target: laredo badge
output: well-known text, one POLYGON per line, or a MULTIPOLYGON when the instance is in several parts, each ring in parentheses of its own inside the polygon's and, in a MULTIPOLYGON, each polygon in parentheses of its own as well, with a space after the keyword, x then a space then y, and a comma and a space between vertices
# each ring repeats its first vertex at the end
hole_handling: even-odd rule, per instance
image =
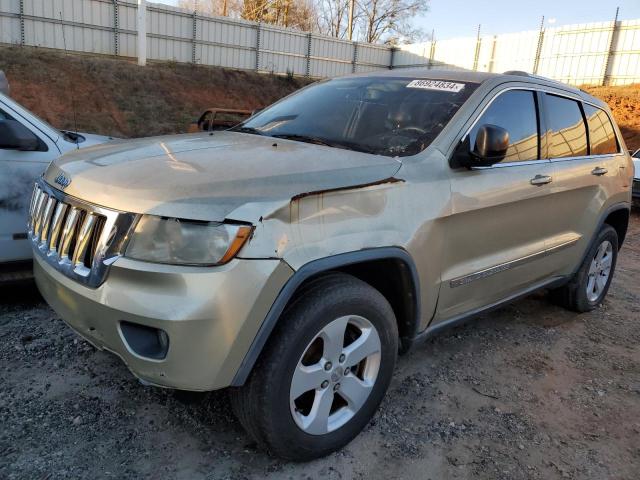
POLYGON ((436 80, 412 80, 405 88, 413 88, 433 90, 443 91, 447 91, 455 93, 459 92, 464 88, 465 84, 446 81, 436 80))

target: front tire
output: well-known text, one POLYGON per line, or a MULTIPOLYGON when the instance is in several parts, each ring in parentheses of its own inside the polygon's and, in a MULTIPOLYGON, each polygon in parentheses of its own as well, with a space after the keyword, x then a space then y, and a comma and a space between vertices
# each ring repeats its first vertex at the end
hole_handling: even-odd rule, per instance
POLYGON ((275 455, 291 460, 305 461, 324 456, 346 445, 366 426, 378 407, 390 383, 398 351, 398 336, 396 320, 391 306, 379 292, 364 282, 345 274, 334 274, 312 282, 285 311, 245 385, 231 392, 232 408, 248 433, 275 455))
POLYGON ((618 238, 616 230, 609 225, 604 224, 598 233, 596 240, 589 250, 578 271, 568 284, 551 292, 552 298, 555 302, 571 310, 581 313, 591 311, 602 303, 607 293, 614 274, 618 252, 618 238))

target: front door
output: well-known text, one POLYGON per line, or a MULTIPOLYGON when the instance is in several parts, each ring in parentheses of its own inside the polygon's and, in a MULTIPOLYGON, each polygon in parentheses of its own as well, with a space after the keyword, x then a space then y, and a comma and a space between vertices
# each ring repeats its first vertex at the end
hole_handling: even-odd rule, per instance
POLYGON ((554 233, 547 221, 555 206, 549 194, 553 179, 553 166, 546 156, 546 144, 538 108, 540 94, 526 89, 506 89, 493 95, 469 132, 470 145, 475 145, 475 136, 481 126, 487 124, 500 126, 509 132, 510 144, 506 158, 490 168, 451 169, 452 213, 446 220, 445 258, 437 314, 433 324, 448 320, 493 304, 543 280, 548 276, 550 268, 545 252, 547 241, 554 233))

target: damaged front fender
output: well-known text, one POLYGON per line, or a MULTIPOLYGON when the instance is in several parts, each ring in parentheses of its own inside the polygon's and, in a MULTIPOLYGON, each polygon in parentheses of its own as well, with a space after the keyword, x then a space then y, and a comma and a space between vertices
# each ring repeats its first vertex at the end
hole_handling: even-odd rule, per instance
POLYGON ((278 202, 247 204, 230 215, 234 220, 248 221, 252 218, 259 218, 253 238, 241 253, 240 258, 282 258, 295 269, 312 260, 342 253, 377 247, 381 245, 401 245, 410 232, 403 232, 401 226, 405 223, 397 220, 403 213, 398 192, 406 184, 402 178, 391 177, 382 180, 366 184, 297 194, 288 200, 278 202))

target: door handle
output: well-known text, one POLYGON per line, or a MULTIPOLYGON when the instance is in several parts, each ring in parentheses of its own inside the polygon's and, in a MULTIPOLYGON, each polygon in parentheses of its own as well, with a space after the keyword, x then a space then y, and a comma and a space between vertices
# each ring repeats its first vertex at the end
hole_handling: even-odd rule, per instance
POLYGON ((536 175, 535 177, 530 180, 531 185, 537 186, 541 186, 552 182, 552 178, 551 176, 543 175, 536 175))
POLYGON ((607 169, 603 167, 595 167, 591 172, 592 175, 600 176, 605 174, 608 173, 608 169, 607 169))

